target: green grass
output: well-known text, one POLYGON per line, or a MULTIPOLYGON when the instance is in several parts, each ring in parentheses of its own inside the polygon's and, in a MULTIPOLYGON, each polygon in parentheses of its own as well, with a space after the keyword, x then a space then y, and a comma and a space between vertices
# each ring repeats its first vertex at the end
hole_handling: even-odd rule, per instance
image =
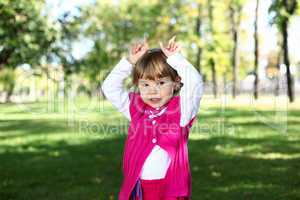
MULTIPOLYGON (((91 200, 95 199, 100 200, 116 199, 122 179, 122 154, 128 123, 108 102, 90 101, 84 99, 73 103, 63 104, 59 102, 47 102, 20 104, 0 104, 0 200, 32 200, 36 199, 49 200, 91 200)), ((192 200, 289 200, 300 199, 300 103, 286 104, 284 100, 275 100, 269 97, 263 98, 256 102, 250 102, 247 97, 241 97, 235 100, 230 99, 216 100, 206 96, 202 101, 201 109, 190 134, 189 144, 189 152, 193 183, 192 200)))

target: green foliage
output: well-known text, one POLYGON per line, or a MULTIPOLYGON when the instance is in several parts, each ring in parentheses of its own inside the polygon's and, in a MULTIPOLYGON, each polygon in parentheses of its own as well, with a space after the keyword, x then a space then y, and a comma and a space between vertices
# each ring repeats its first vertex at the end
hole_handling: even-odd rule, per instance
POLYGON ((1 70, 0 77, 0 91, 2 90, 6 91, 10 91, 13 90, 15 83, 15 73, 14 69, 8 68, 4 68, 6 69, 1 70))
POLYGON ((66 81, 70 75, 80 72, 81 60, 77 60, 73 55, 73 43, 78 41, 82 35, 81 30, 83 23, 83 18, 79 16, 70 16, 70 13, 66 12, 58 19, 57 23, 59 31, 57 37, 57 41, 52 45, 50 53, 48 57, 49 62, 55 61, 62 65, 63 70, 66 81))
MULTIPOLYGON (((168 1, 157 1, 152 2, 144 1, 129 1, 118 4, 114 4, 109 1, 99 1, 94 5, 83 8, 83 16, 86 20, 85 27, 85 37, 92 39, 94 42, 94 47, 86 57, 83 62, 82 72, 88 76, 91 81, 100 80, 107 71, 105 69, 111 69, 118 60, 127 53, 130 43, 137 39, 141 39, 145 34, 149 39, 150 47, 158 47, 158 41, 167 41, 171 36, 176 35, 178 40, 183 44, 183 53, 189 56, 189 61, 194 62, 196 51, 195 47, 203 48, 205 52, 209 46, 205 41, 207 38, 200 38, 195 32, 196 17, 198 13, 198 9, 197 5, 205 6, 205 1, 193 2, 185 2, 173 0, 168 1)), ((216 57, 217 73, 222 74, 230 69, 229 63, 230 37, 228 34, 228 27, 224 22, 222 13, 226 12, 226 6, 221 2, 216 5, 217 12, 215 12, 216 21, 214 25, 215 31, 214 36, 215 42, 211 47, 215 49, 209 53, 204 52, 203 56, 204 64, 204 74, 206 70, 205 60, 212 56, 216 57)), ((201 31, 205 34, 209 34, 209 30, 204 30, 207 26, 206 13, 204 13, 202 21, 204 27, 201 31)))
POLYGON ((44 3, 40 0, 39 1, 33 0, 16 0, 12 1, 8 0, 0 0, 0 5, 0 69, 5 66, 9 66, 15 68, 19 65, 26 63, 33 65, 35 65, 39 63, 41 56, 45 55, 50 45, 55 39, 55 30, 48 24, 47 19, 41 13, 41 9, 44 3))
POLYGON ((282 26, 284 22, 289 20, 289 18, 293 16, 297 11, 299 3, 299 0, 273 0, 271 5, 269 9, 269 13, 270 13, 272 17, 270 23, 272 24, 276 24, 280 31, 281 30, 282 32, 282 26))
MULTIPOLYGON (((68 81, 74 74, 78 80, 83 79, 92 89, 98 87, 102 80, 122 56, 126 56, 129 47, 132 42, 147 36, 151 47, 158 47, 159 40, 165 42, 175 34, 183 47, 182 53, 194 64, 198 65, 198 52, 201 52, 201 58, 200 67, 203 74, 210 79, 211 68, 209 64, 213 60, 215 65, 217 80, 221 80, 225 74, 227 80, 232 78, 231 54, 234 44, 232 37, 232 27, 236 29, 239 34, 238 44, 248 43, 252 33, 243 34, 239 26, 242 19, 249 17, 243 10, 244 5, 249 2, 245 0, 232 0, 216 1, 200 0, 194 1, 188 0, 184 1, 178 0, 155 1, 139 0, 120 1, 98 0, 81 7, 76 8, 79 14, 74 16, 70 11, 63 14, 56 20, 50 19, 45 10, 45 2, 41 0, 0 0, 0 70, 5 67, 15 68, 27 62, 33 68, 38 68, 41 60, 46 61, 45 65, 53 62, 61 67, 67 87, 72 83, 68 81), (93 46, 86 55, 79 59, 74 57, 74 44, 83 40, 88 40, 93 46), (208 8, 209 1, 213 5, 212 24, 210 24, 208 8), (197 31, 197 19, 200 19, 201 25, 197 31)), ((272 23, 276 23, 279 28, 283 20, 300 11, 299 7, 292 11, 294 0, 290 0, 287 10, 283 4, 284 0, 274 0, 270 9, 270 16, 273 16, 272 23)), ((253 57, 238 48, 238 75, 240 80, 248 73, 253 57)), ((39 71, 45 72, 45 69, 39 71)))

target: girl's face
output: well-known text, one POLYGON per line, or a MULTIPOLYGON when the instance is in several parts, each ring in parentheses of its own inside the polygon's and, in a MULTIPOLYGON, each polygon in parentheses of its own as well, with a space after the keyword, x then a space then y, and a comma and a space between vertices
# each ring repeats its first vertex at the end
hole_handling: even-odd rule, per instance
POLYGON ((138 83, 138 87, 141 95, 142 100, 147 104, 151 106, 151 107, 158 108, 164 105, 165 104, 173 97, 174 91, 178 83, 171 80, 171 77, 167 76, 156 80, 156 81, 151 80, 147 79, 139 79, 138 83))

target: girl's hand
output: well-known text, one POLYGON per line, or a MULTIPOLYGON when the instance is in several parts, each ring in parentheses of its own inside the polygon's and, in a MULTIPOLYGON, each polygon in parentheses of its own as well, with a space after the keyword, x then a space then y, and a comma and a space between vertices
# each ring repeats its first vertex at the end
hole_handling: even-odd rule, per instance
POLYGON ((133 65, 135 65, 139 58, 148 50, 149 46, 147 42, 147 40, 145 37, 143 42, 136 42, 130 47, 128 61, 133 65))
POLYGON ((164 54, 168 57, 179 52, 180 52, 181 48, 182 47, 178 44, 180 43, 175 42, 175 40, 176 36, 173 37, 169 40, 167 48, 166 46, 165 48, 161 42, 159 43, 162 50, 164 54))

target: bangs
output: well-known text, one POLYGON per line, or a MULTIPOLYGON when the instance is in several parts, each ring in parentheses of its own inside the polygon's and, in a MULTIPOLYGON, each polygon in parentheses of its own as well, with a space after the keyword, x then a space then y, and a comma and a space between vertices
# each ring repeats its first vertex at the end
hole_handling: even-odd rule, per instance
POLYGON ((142 67, 138 70, 137 69, 138 73, 137 75, 138 79, 145 79, 156 80, 163 77, 170 76, 170 74, 166 67, 163 65, 167 65, 167 63, 156 62, 154 61, 155 62, 150 62, 146 65, 142 67))

